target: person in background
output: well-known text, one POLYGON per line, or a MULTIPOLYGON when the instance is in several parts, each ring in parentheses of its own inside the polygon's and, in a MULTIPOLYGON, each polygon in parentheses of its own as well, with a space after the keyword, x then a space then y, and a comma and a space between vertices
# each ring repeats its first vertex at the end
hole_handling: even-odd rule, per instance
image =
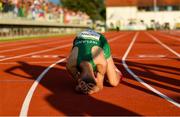
POLYGON ((0 12, 4 11, 3 10, 3 5, 2 0, 0 0, 0 12))

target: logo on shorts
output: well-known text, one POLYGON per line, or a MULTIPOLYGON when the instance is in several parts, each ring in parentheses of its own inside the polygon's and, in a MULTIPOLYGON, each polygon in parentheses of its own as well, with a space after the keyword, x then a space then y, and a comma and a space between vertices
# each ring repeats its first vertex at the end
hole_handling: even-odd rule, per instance
POLYGON ((96 44, 97 46, 98 42, 91 40, 81 40, 76 42, 75 41, 75 45, 84 44, 96 44))
POLYGON ((93 31, 85 31, 81 32, 78 36, 79 38, 86 39, 99 40, 100 36, 101 35, 93 31))

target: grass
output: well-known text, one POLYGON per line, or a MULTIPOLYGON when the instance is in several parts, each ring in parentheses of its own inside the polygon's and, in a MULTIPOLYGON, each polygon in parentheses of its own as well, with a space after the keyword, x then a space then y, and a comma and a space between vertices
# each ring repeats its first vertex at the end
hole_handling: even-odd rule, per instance
POLYGON ((51 37, 53 38, 56 37, 60 37, 74 35, 72 34, 50 34, 46 35, 37 35, 39 36, 35 35, 28 36, 26 35, 27 36, 22 36, 8 37, 0 37, 0 42, 8 42, 21 41, 28 40, 39 39, 43 39, 51 37))

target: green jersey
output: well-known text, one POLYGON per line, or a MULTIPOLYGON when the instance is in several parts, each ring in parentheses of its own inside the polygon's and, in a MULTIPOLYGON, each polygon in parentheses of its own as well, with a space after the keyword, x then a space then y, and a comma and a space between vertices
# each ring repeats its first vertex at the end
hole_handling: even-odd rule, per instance
POLYGON ((90 62, 90 63, 92 66, 94 71, 96 70, 96 66, 93 60, 93 57, 91 52, 92 48, 92 47, 97 46, 103 49, 105 58, 107 59, 111 56, 110 47, 108 43, 107 42, 107 41, 103 35, 96 32, 92 30, 87 30, 85 31, 84 31, 78 34, 78 35, 75 39, 73 43, 73 47, 78 47, 78 53, 77 62, 77 66, 79 66, 82 61, 86 61, 90 62))

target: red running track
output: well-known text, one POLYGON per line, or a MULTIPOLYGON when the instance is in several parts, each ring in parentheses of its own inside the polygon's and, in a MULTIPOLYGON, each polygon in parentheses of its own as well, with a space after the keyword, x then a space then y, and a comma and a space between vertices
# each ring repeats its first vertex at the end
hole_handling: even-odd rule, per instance
POLYGON ((108 39, 111 46, 112 54, 116 65, 123 73, 125 78, 118 86, 113 88, 105 85, 104 88, 101 92, 91 95, 79 95, 74 92, 74 82, 68 75, 65 69, 66 60, 65 59, 68 55, 71 49, 72 43, 74 36, 59 37, 53 38, 33 40, 12 42, 0 42, 0 115, 17 116, 21 115, 26 116, 35 116, 42 115, 40 116, 81 115, 85 115, 89 116, 98 115, 132 115, 136 116, 140 115, 147 116, 156 116, 154 115, 169 116, 180 115, 180 86, 179 88, 180 80, 180 66, 179 62, 180 54, 180 39, 173 35, 163 32, 142 31, 138 32, 109 32, 104 34, 108 39))

